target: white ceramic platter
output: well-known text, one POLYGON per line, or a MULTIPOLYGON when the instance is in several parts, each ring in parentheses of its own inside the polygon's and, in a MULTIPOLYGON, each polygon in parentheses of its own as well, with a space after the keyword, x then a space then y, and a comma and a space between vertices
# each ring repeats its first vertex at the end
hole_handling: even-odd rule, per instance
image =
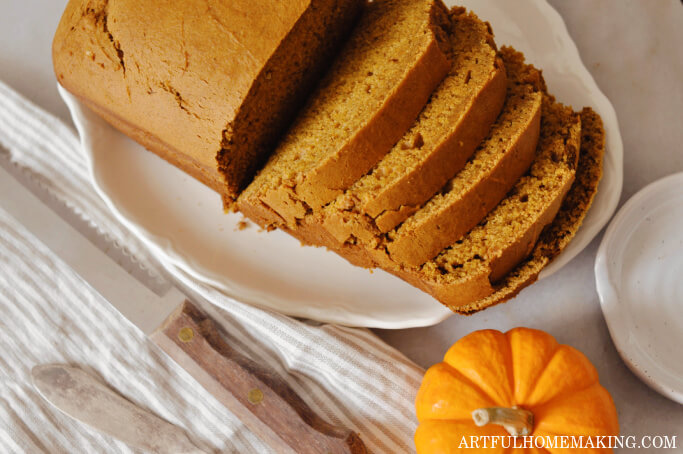
POLYGON ((595 267, 596 281, 603 312, 612 338, 618 351, 631 370, 653 388, 683 405, 683 172, 652 183, 632 197, 621 209, 608 228, 598 251, 595 267))
MULTIPOLYGON (((223 214, 219 196, 119 133, 79 104, 74 98, 61 91, 80 133, 83 145, 90 159, 92 177, 98 192, 121 221, 158 253, 161 258, 203 281, 242 301, 295 316, 355 326, 402 328, 432 325, 447 318, 451 313, 429 296, 380 270, 373 273, 352 266, 334 254, 321 249, 302 248, 297 241, 281 232, 264 233, 253 227, 239 231, 240 214, 223 214)), ((622 145, 615 112, 584 66, 560 16, 543 0, 504 2, 493 0, 473 0, 464 3, 493 25, 498 45, 509 44, 524 52, 528 60, 543 69, 550 88, 560 100, 578 107, 591 106, 603 117, 607 133, 607 152, 604 177, 594 206, 574 241, 542 275, 548 275, 558 270, 585 247, 609 219, 618 202, 622 181, 622 145)))

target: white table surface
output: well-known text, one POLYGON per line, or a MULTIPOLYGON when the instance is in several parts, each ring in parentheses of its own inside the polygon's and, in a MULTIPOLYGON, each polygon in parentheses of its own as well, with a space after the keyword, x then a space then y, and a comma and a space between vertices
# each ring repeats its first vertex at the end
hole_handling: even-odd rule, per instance
MULTIPOLYGON (((646 184, 672 173, 683 171, 683 7, 679 0, 549 0, 564 18, 586 65, 617 111, 625 147, 625 177, 622 203, 646 184)), ((623 435, 677 435, 679 452, 683 452, 683 407, 660 396, 638 380, 624 365, 613 346, 601 312, 595 286, 593 266, 600 235, 588 248, 557 274, 529 288, 513 301, 469 317, 454 316, 438 325, 427 328, 392 331, 375 330, 378 335, 424 367, 439 361, 445 351, 455 340, 472 331, 484 328, 506 330, 516 326, 529 326, 551 332, 560 342, 570 344, 584 352, 597 367, 602 384, 612 393, 618 409, 623 435), (559 311, 572 316, 554 317, 559 311)), ((66 107, 58 96, 51 67, 50 48, 51 39, 66 2, 62 0, 2 0, 0 4, 0 78, 34 102, 66 121, 71 122, 66 107)))

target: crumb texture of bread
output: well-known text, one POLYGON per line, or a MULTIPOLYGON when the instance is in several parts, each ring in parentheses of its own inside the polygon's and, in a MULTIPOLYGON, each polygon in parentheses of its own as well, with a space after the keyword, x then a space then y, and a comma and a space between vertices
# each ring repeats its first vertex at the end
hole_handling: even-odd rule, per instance
POLYGON ((501 54, 509 75, 507 97, 502 112, 490 130, 488 135, 462 170, 418 211, 388 235, 384 245, 392 260, 400 265, 417 266, 436 256, 441 250, 459 239, 473 228, 499 203, 518 180, 529 168, 534 158, 540 132, 542 96, 545 85, 540 72, 531 65, 525 64, 523 55, 508 47, 503 47, 501 54))
POLYGON ((325 226, 339 241, 344 242, 352 236, 365 243, 376 243, 376 236, 389 231, 406 219, 439 190, 455 173, 461 169, 489 130, 501 110, 506 95, 506 77, 504 65, 498 54, 489 26, 460 7, 451 11, 453 61, 448 75, 433 93, 416 121, 406 134, 378 164, 343 194, 325 208, 322 215, 325 226))
MULTIPOLYGON (((572 182, 555 215, 552 208, 547 211, 551 216, 539 216, 551 220, 542 228, 530 229, 538 233, 538 239, 526 243, 530 250, 519 262, 513 265, 508 263, 509 270, 493 283, 489 277, 480 280, 468 278, 463 266, 451 266, 451 270, 460 272, 450 274, 445 265, 452 248, 445 249, 439 256, 439 261, 434 260, 424 273, 425 266, 410 269, 388 266, 381 267, 428 293, 455 312, 468 315, 510 300, 526 287, 534 283, 543 269, 566 248, 578 231, 594 200, 602 176, 603 162, 605 151, 605 134, 601 118, 591 108, 585 108, 578 114, 554 102, 552 97, 546 95, 543 108, 548 110, 549 117, 544 126, 544 143, 549 144, 556 142, 544 153, 540 142, 536 162, 538 172, 524 176, 505 201, 491 213, 487 219, 509 212, 511 203, 520 207, 529 203, 530 198, 524 197, 523 189, 541 188, 534 198, 549 203, 552 196, 543 192, 546 187, 541 183, 529 185, 524 184, 543 176, 575 174, 568 180, 572 182), (465 279, 458 282, 434 279, 435 275, 465 279), (561 152, 557 141, 562 136, 566 137, 568 146, 561 152), (564 169, 545 173, 560 162, 564 169), (572 150, 572 146, 580 143, 580 151, 572 150)), ((378 264, 366 250, 351 243, 328 248, 356 266, 372 267, 378 264)), ((480 271, 485 256, 472 253, 460 257, 471 257, 475 265, 470 267, 474 272, 480 271)), ((488 228, 485 220, 473 231, 481 240, 483 229, 488 228)), ((527 214, 518 217, 520 222, 529 224, 527 214)), ((467 237, 453 245, 466 245, 467 237)), ((492 247, 500 247, 493 236, 492 247)), ((500 224, 491 234, 501 231, 500 224)), ((500 255, 500 251, 492 250, 495 255, 500 255)), ((522 225, 513 221, 512 225, 522 225)))
POLYGON ((491 306, 506 302, 518 295, 521 290, 535 282, 543 269, 564 250, 577 233, 595 197, 602 176, 603 162, 605 150, 605 134, 601 118, 591 108, 585 108, 580 112, 582 128, 581 149, 575 181, 565 199, 560 210, 554 220, 541 235, 530 256, 496 284, 494 293, 472 303, 456 308, 457 313, 471 314, 491 306))
MULTIPOLYGON (((301 240, 313 245, 337 249, 348 243, 367 250, 365 260, 354 263, 370 267, 418 266, 433 258, 443 249, 449 246, 477 225, 502 199, 528 169, 535 157, 539 135, 543 93, 546 87, 539 70, 524 63, 524 56, 510 48, 503 48, 502 55, 509 72, 507 98, 501 114, 464 168, 421 208, 397 228, 387 234, 382 233, 368 216, 355 213, 350 210, 342 211, 345 205, 335 206, 342 197, 316 215, 310 213, 293 229, 301 240)), ((354 253, 356 258, 362 254, 354 253)))
POLYGON ((440 301, 453 309, 487 297, 495 291, 494 285, 530 254, 543 229, 552 222, 573 182, 578 161, 581 129, 580 116, 567 107, 556 102, 552 96, 544 94, 541 131, 536 155, 529 172, 520 179, 505 198, 475 227, 462 238, 441 252, 438 256, 419 267, 403 268, 393 267, 389 270, 435 296, 440 301))
POLYGON ((335 62, 269 160, 238 200, 239 209, 246 214, 274 224, 294 226, 308 212, 317 210, 331 201, 371 169, 403 135, 414 121, 433 91, 449 71, 450 21, 446 9, 439 0, 376 0, 370 4, 335 62))
POLYGON ((574 182, 578 161, 581 137, 581 117, 569 108, 556 102, 551 95, 543 93, 541 131, 533 163, 527 173, 519 179, 503 200, 476 226, 464 236, 443 250, 434 258, 419 266, 411 267, 401 266, 386 258, 385 254, 375 253, 352 242, 330 248, 358 266, 377 266, 403 279, 433 296, 454 311, 474 303, 494 293, 499 282, 520 263, 530 255, 542 231, 552 222, 559 210, 565 196, 574 182))
POLYGON ((59 24, 52 46, 54 68, 59 82, 116 127, 156 153, 222 194, 227 201, 233 200, 263 162, 314 84, 355 22, 365 2, 361 0, 293 0, 286 2, 259 0, 218 1, 214 0, 70 0, 59 24))

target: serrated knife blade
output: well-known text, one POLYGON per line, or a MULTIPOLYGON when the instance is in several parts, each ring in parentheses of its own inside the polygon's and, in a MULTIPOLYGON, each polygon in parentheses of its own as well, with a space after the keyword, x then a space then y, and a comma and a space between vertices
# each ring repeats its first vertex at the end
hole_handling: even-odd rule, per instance
POLYGON ((18 221, 109 302, 130 321, 146 334, 150 334, 186 299, 174 286, 163 295, 158 295, 136 279, 84 237, 56 213, 49 208, 5 170, 0 167, 0 206, 18 221))
POLYGON ((47 206, 0 166, 0 208, 12 216, 70 267, 124 316, 145 333, 152 341, 172 358, 241 420, 250 430, 278 453, 365 453, 366 449, 359 436, 349 430, 331 425, 317 415, 294 391, 286 382, 273 371, 242 355, 229 346, 218 333, 214 324, 174 286, 160 296, 142 284, 47 206))

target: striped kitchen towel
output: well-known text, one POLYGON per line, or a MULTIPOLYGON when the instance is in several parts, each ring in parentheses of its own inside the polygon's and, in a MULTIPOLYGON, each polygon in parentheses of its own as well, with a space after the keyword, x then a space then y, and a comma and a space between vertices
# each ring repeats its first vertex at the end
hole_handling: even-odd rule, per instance
MULTIPOLYGON (((8 214, 0 210, 0 331, 2 335, 0 358, 0 451, 66 453, 132 452, 126 446, 69 419, 43 401, 30 384, 30 369, 38 363, 63 362, 76 364, 98 374, 130 400, 186 430, 198 447, 208 452, 260 453, 269 451, 243 424, 116 312, 8 214)), ((221 327, 229 342, 238 350, 274 368, 317 412, 332 422, 358 431, 372 453, 413 452, 412 436, 416 427, 413 402, 423 371, 368 330, 307 323, 246 305, 192 279, 177 269, 169 269, 183 284, 215 304, 203 307, 221 327)), ((159 275, 161 269, 150 251, 115 219, 93 190, 85 157, 74 131, 0 82, 0 148, 12 164, 23 168, 25 175, 131 256, 152 275, 159 275)))

